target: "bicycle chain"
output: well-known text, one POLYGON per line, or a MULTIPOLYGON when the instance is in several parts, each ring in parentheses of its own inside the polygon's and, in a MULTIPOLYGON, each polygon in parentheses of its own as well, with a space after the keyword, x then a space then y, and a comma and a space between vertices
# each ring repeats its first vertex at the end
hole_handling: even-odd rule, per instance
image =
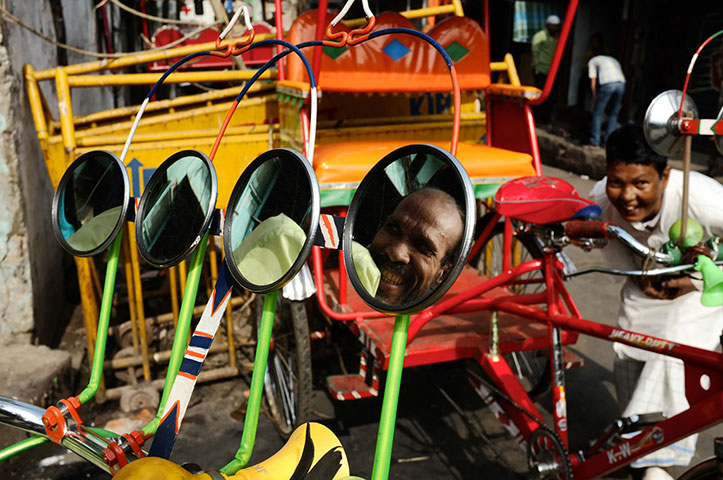
POLYGON ((486 379, 477 375, 477 378, 484 383, 487 387, 504 400, 537 423, 539 427, 551 434, 559 443, 562 447, 565 460, 567 464, 570 475, 570 480, 574 479, 569 458, 569 453, 562 439, 553 428, 549 426, 546 422, 524 408, 486 379))

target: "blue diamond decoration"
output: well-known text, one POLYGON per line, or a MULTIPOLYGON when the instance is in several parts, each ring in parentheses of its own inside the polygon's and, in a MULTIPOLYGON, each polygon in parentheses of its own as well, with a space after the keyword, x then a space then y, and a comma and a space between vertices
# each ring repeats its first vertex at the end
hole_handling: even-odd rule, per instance
POLYGON ((384 47, 383 51, 394 60, 397 61, 412 51, 399 41, 395 39, 384 47))

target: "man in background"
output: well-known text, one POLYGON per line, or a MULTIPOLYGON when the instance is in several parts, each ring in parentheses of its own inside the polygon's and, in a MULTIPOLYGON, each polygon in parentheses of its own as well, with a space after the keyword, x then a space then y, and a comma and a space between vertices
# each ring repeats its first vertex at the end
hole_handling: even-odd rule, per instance
MULTIPOLYGON (((555 15, 549 15, 546 20, 546 24, 545 28, 537 32, 532 38, 532 63, 534 76, 535 86, 542 90, 544 87, 557 44, 560 28, 560 18, 555 15)), ((549 97, 542 105, 536 107, 535 115, 537 123, 549 123, 552 110, 552 103, 555 97, 554 90, 554 86, 549 97)))
POLYGON ((600 147, 617 127, 618 117, 625 89, 626 80, 619 62, 614 57, 604 54, 602 38, 600 35, 598 43, 591 43, 593 50, 592 57, 588 62, 588 71, 593 101, 593 109, 590 142, 591 148, 600 147), (606 132, 605 136, 601 138, 601 129, 603 116, 609 104, 609 109, 606 132))

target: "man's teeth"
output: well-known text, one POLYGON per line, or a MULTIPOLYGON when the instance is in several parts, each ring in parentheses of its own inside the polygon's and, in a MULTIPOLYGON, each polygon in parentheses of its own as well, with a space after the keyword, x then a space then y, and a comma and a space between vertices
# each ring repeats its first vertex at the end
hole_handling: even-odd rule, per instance
POLYGON ((404 280, 402 276, 391 271, 386 269, 382 271, 382 280, 387 283, 393 284, 394 285, 398 285, 402 284, 404 280))
POLYGON ((636 209, 636 207, 632 206, 627 206, 625 207, 626 211, 632 211, 636 209))

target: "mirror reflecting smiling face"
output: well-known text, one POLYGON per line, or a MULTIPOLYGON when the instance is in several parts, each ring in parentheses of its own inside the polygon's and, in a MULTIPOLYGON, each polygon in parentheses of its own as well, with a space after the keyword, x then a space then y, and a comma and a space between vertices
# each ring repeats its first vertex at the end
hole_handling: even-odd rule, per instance
POLYGON ((464 224, 462 215, 452 196, 439 189, 428 187, 412 193, 402 198, 373 238, 369 246, 370 255, 380 272, 380 281, 374 297, 388 304, 396 305, 419 300, 440 284, 451 267, 453 261, 452 257, 462 237, 464 224))
POLYGON ((246 178, 242 177, 233 192, 226 217, 225 247, 235 275, 240 274, 242 278, 238 279, 245 287, 254 289, 265 286, 271 286, 283 279, 296 262, 308 238, 312 209, 312 196, 308 170, 298 156, 287 150, 275 150, 267 153, 270 157, 257 165, 250 166, 253 170, 246 178))
POLYGON ((214 172, 207 159, 200 152, 188 151, 177 154, 170 158, 155 172, 144 193, 147 200, 143 202, 140 221, 139 243, 144 258, 152 264, 158 266, 168 266, 180 260, 197 242, 208 224, 216 193, 214 172))
POLYGON ((113 233, 119 230, 128 197, 128 186, 122 166, 115 156, 108 152, 99 151, 89 153, 78 159, 70 168, 61 182, 54 204, 54 223, 56 234, 63 245, 77 255, 90 255, 112 240, 113 233))
POLYGON ((458 261, 468 227, 463 207, 469 199, 456 169, 445 161, 445 152, 426 146, 418 146, 422 151, 406 148, 401 150, 402 156, 376 172, 371 179, 366 180, 354 211, 352 255, 354 272, 365 292, 378 303, 372 306, 394 310, 423 303, 432 296, 449 277, 458 261))

